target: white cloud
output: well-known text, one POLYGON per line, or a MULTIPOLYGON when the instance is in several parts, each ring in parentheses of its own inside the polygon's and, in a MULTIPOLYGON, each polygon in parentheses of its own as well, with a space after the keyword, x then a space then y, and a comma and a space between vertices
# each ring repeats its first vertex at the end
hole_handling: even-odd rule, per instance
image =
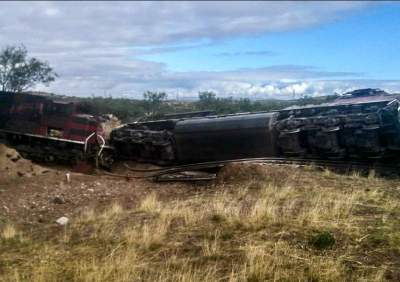
MULTIPOLYGON (((196 48, 203 45, 190 42, 215 41, 240 36, 253 36, 270 32, 299 29, 331 21, 345 16, 368 5, 362 2, 170 2, 0 2, 0 41, 2 45, 24 43, 32 55, 48 61, 61 76, 48 90, 62 94, 85 95, 109 93, 115 96, 130 95, 138 97, 146 90, 158 90, 173 93, 182 92, 186 95, 196 96, 198 91, 213 90, 224 96, 274 96, 289 97, 291 93, 318 94, 336 89, 340 85, 347 85, 347 82, 340 83, 340 79, 354 77, 353 73, 333 72, 315 69, 309 66, 273 66, 255 69, 242 69, 223 72, 171 72, 165 64, 138 59, 137 55, 144 54, 177 51, 187 48, 196 48), (174 47, 164 47, 173 43, 174 47)), ((274 55, 268 51, 250 51, 244 50, 243 55, 274 55)), ((399 82, 385 82, 385 85, 398 89, 399 82)))
POLYGON ((45 7, 44 12, 45 15, 51 17, 56 16, 61 12, 57 9, 55 8, 46 8, 45 7))

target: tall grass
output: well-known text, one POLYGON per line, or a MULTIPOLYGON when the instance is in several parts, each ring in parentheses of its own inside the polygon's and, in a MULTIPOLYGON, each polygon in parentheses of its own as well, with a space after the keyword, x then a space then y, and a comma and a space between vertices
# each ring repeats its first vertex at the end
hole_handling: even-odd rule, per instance
POLYGON ((399 227, 394 223, 400 214, 399 205, 400 195, 397 182, 383 180, 376 177, 342 176, 329 172, 317 172, 310 169, 302 171, 285 168, 268 168, 261 180, 256 178, 238 183, 234 181, 216 184, 215 191, 179 200, 161 200, 155 190, 143 198, 136 208, 125 210, 117 202, 102 212, 87 210, 71 219, 71 224, 66 231, 69 240, 62 240, 63 232, 54 232, 53 236, 41 238, 26 231, 23 235, 31 239, 24 242, 12 240, 17 234, 16 228, 8 225, 1 229, 0 259, 0 280, 9 281, 368 281, 395 280, 398 271, 400 247, 399 227))

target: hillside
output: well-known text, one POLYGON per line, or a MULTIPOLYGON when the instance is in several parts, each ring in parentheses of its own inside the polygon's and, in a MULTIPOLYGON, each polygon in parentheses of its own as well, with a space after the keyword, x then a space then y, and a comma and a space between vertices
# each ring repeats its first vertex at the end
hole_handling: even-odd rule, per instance
POLYGON ((65 182, 65 171, 50 172, 33 178, 14 176, 0 185, 0 281, 270 281, 398 281, 400 277, 400 228, 398 221, 400 214, 400 180, 377 178, 372 171, 367 178, 358 174, 338 175, 328 170, 320 171, 312 167, 300 168, 291 166, 245 165, 226 166, 213 183, 155 183, 144 180, 115 179, 105 176, 93 176, 71 173, 71 182, 65 182), (54 222, 61 215, 69 218, 68 225, 60 226, 54 222))

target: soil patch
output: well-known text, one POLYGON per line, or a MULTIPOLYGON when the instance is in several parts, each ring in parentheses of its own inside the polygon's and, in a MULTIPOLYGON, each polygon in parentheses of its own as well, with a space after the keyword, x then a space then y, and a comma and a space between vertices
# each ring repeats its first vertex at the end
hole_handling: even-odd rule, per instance
POLYGON ((30 177, 38 175, 49 172, 49 169, 32 163, 32 162, 21 157, 21 155, 15 150, 4 145, 5 144, 0 144, 0 179, 3 179, 13 177, 30 177))

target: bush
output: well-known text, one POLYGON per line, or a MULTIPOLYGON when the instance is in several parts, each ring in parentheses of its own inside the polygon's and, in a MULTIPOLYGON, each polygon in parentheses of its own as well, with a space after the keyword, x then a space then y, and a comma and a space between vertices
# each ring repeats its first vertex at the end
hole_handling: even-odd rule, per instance
POLYGON ((319 250, 328 249, 334 246, 335 244, 335 239, 333 235, 330 232, 326 231, 322 231, 324 232, 319 232, 315 234, 311 237, 309 241, 310 245, 319 250))

